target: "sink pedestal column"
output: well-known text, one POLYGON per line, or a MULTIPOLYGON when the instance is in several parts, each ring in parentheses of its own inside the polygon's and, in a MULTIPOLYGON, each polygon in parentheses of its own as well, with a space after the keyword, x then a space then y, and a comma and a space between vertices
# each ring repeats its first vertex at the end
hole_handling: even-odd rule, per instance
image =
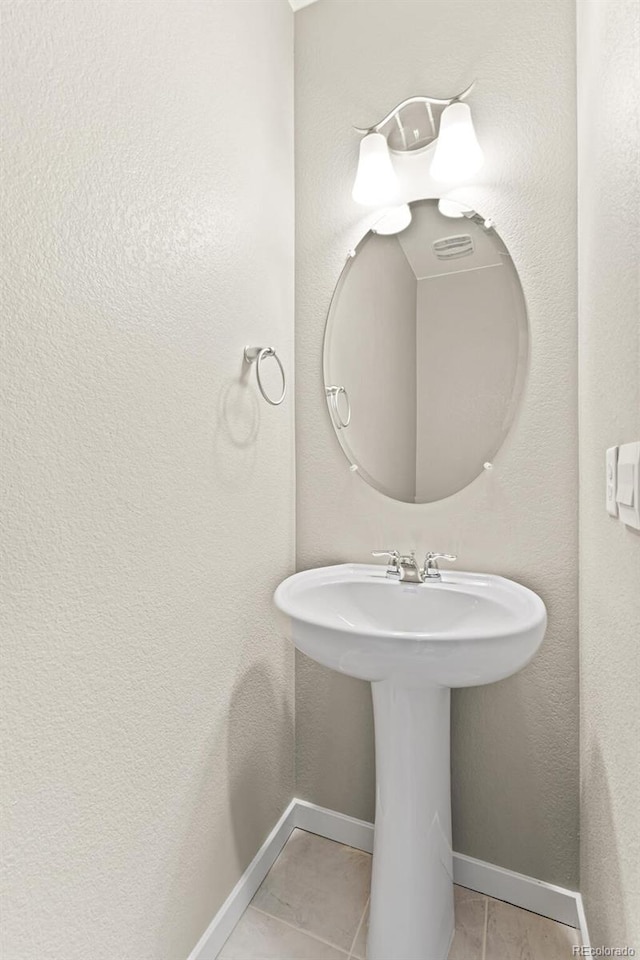
POLYGON ((450 782, 450 688, 434 686, 410 686, 391 680, 372 682, 375 728, 376 804, 368 960, 446 960, 454 930, 454 909, 452 871, 450 782))

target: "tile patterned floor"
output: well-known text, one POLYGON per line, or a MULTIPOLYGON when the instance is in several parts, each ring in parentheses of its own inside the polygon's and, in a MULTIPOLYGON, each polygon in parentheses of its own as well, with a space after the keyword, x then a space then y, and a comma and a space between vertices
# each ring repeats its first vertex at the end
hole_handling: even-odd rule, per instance
MULTIPOLYGON (((370 855, 309 833, 296 829, 221 951, 218 960, 365 960, 371 861, 370 855)), ((460 887, 455 887, 456 932, 448 960, 570 960, 573 946, 579 944, 578 932, 572 928, 460 887)))

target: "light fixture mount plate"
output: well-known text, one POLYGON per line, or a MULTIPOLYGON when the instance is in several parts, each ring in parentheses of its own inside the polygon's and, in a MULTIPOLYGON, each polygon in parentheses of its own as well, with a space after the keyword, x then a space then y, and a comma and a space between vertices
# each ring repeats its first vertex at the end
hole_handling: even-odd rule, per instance
POLYGON ((452 98, 444 99, 422 96, 409 97, 398 104, 384 117, 371 127, 365 128, 355 126, 355 130, 363 135, 374 133, 382 133, 387 139, 389 147, 394 152, 409 152, 423 149, 437 138, 440 114, 448 106, 467 97, 475 86, 475 80, 464 90, 452 98))

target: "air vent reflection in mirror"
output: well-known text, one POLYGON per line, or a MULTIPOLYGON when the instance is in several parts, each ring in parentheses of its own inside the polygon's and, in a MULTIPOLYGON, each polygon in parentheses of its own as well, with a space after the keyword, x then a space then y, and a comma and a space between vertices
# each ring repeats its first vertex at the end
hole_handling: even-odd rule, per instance
POLYGON ((456 259, 472 255, 474 251, 474 243, 472 237, 467 234, 460 234, 438 239, 433 242, 433 248, 435 256, 440 260, 456 259))

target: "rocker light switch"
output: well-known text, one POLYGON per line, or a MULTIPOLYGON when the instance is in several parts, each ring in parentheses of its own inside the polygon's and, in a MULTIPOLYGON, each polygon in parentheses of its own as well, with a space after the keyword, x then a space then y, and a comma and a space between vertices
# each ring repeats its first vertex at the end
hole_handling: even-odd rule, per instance
POLYGON ((616 499, 617 481, 617 470, 618 446, 610 447, 606 452, 606 510, 613 517, 618 517, 618 507, 616 499))
POLYGON ((640 442, 621 445, 618 449, 618 456, 616 494, 616 498, 620 520, 626 525, 636 529, 640 529, 640 442))

